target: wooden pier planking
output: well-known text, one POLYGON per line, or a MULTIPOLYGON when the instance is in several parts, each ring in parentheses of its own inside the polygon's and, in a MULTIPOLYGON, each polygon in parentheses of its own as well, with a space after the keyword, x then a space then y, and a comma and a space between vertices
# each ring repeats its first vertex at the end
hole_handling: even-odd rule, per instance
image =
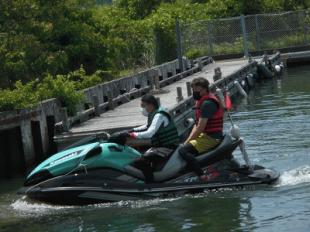
MULTIPOLYGON (((100 117, 95 117, 87 121, 72 127, 67 135, 69 136, 75 134, 91 134, 97 132, 118 128, 134 127, 145 123, 146 119, 140 112, 140 98, 138 98, 133 100, 119 106, 112 110, 102 113, 100 117)), ((186 82, 190 82, 195 78, 199 76, 203 77, 207 79, 213 84, 213 80, 214 70, 216 67, 220 67, 222 72, 222 76, 224 77, 238 70, 242 67, 249 63, 247 59, 239 59, 235 60, 229 60, 217 62, 208 65, 204 67, 202 71, 182 79, 162 88, 163 93, 154 94, 160 98, 161 105, 166 108, 171 109, 177 102, 177 93, 176 88, 181 87, 182 89, 183 97, 187 97, 187 91, 186 82)))

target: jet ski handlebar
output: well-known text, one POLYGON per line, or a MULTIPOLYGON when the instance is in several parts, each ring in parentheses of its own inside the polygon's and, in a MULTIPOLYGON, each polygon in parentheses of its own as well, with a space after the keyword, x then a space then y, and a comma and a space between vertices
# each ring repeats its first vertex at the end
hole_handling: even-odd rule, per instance
POLYGON ((96 133, 96 138, 99 140, 109 140, 111 136, 108 132, 103 131, 103 132, 96 133))

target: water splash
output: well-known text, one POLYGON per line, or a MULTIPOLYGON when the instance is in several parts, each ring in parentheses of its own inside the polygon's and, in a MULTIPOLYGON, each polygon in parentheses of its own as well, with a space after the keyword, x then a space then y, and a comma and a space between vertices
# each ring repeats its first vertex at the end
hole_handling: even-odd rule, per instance
POLYGON ((287 171, 286 171, 280 176, 279 183, 275 186, 278 187, 295 185, 303 183, 310 183, 310 166, 306 165, 287 171))
POLYGON ((149 200, 125 201, 114 202, 110 203, 94 204, 82 207, 80 206, 70 206, 52 205, 48 204, 29 201, 25 196, 16 200, 10 204, 10 208, 16 213, 21 216, 38 216, 70 212, 70 210, 76 210, 79 208, 84 211, 103 208, 125 208, 123 207, 132 208, 145 208, 153 206, 157 206, 163 203, 171 202, 180 199, 179 197, 171 198, 167 198, 163 199, 157 198, 149 200))
POLYGON ((125 207, 130 208, 145 208, 155 206, 157 206, 163 203, 166 203, 175 201, 181 198, 182 197, 172 197, 170 198, 156 198, 148 200, 133 200, 123 201, 108 203, 103 203, 91 205, 90 207, 101 208, 111 208, 109 207, 121 208, 125 207))
POLYGON ((50 205, 42 203, 37 203, 31 202, 26 199, 26 197, 22 197, 13 202, 10 206, 13 210, 21 215, 25 215, 23 216, 29 215, 27 216, 32 215, 32 216, 37 215, 37 216, 42 215, 55 213, 62 209, 68 209, 77 208, 73 206, 60 206, 50 205))

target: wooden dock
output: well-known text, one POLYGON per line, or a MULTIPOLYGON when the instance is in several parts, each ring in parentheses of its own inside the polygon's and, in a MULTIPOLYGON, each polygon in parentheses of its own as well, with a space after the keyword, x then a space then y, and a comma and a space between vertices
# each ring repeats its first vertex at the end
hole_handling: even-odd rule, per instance
MULTIPOLYGON (((106 111, 99 116, 93 118, 74 126, 67 132, 55 136, 54 139, 58 144, 63 143, 67 140, 74 141, 81 138, 105 131, 116 131, 141 125, 141 124, 145 123, 146 119, 140 112, 140 104, 141 98, 137 98, 110 110, 106 111)), ((219 67, 223 77, 229 77, 249 66, 249 62, 248 59, 236 59, 234 60, 227 60, 218 62, 214 62, 203 67, 201 71, 194 73, 194 74, 179 80, 161 88, 159 91, 155 91, 154 95, 159 98, 162 106, 170 110, 174 109, 182 100, 188 98, 191 94, 188 90, 187 82, 191 82, 195 77, 203 77, 209 80, 212 85, 213 83, 214 69, 219 67), (181 89, 178 96, 177 88, 181 89), (179 95, 181 91, 182 96, 179 95)), ((247 72, 251 72, 250 68, 247 72)))

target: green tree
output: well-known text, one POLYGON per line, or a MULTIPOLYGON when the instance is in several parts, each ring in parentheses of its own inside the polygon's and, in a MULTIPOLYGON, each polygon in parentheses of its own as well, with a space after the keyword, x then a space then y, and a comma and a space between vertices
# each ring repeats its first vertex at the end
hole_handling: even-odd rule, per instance
POLYGON ((131 19, 142 19, 149 15, 163 2, 169 3, 173 3, 176 1, 174 0, 116 0, 116 5, 119 7, 126 9, 131 19))

